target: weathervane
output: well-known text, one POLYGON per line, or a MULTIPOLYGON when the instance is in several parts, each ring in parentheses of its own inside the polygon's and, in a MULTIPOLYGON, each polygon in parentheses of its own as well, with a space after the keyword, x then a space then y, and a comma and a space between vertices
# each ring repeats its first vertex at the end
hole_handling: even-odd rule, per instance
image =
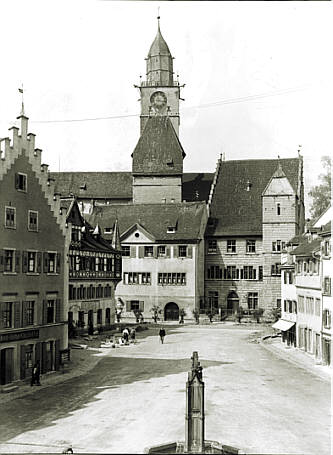
POLYGON ((25 115, 24 110, 24 95, 23 82, 21 88, 18 89, 18 90, 21 95, 21 113, 19 114, 24 115, 25 115))

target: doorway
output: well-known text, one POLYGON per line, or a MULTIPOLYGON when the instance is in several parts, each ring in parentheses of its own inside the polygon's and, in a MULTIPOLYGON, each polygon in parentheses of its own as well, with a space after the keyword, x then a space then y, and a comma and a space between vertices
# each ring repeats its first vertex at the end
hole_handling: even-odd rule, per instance
POLYGON ((13 360, 14 348, 7 348, 1 350, 0 359, 0 384, 3 385, 7 384, 13 381, 13 373, 14 373, 13 369, 14 365, 13 360))
POLYGON ((232 291, 228 294, 227 301, 227 312, 228 316, 232 315, 236 313, 239 306, 239 298, 236 292, 232 291))
POLYGON ((164 320, 167 321, 178 321, 179 319, 179 308, 177 304, 173 302, 170 302, 165 306, 164 311, 164 320))

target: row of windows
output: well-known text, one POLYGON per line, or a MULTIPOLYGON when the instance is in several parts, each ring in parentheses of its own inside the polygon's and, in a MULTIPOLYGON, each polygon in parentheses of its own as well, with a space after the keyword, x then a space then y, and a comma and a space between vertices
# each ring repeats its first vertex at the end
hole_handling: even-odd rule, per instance
POLYGON ((207 279, 221 279, 228 280, 232 279, 239 280, 237 279, 256 280, 256 279, 263 280, 263 267, 259 265, 258 271, 252 266, 244 266, 239 270, 235 265, 227 266, 223 268, 217 265, 212 265, 207 268, 207 279))
MULTIPOLYGON (((76 327, 80 328, 85 326, 85 322, 84 318, 85 312, 81 310, 82 311, 78 311, 78 320, 76 321, 73 320, 73 312, 68 312, 68 321, 69 327, 76 327)), ((110 325, 111 321, 111 309, 106 307, 105 312, 105 325, 110 325)), ((98 309, 96 313, 97 319, 96 321, 99 326, 103 323, 103 311, 102 309, 98 309)), ((88 321, 93 319, 93 310, 89 310, 88 315, 88 321)))
POLYGON ((298 296, 298 309, 299 313, 311 314, 313 315, 320 316, 321 312, 321 302, 319 298, 308 297, 304 298, 304 296, 298 296))
MULTIPOLYGON (((140 245, 138 249, 138 258, 154 258, 163 257, 168 258, 170 257, 171 247, 165 245, 153 246, 155 245, 143 246, 140 245)), ((192 258, 192 245, 179 245, 173 247, 173 257, 186 258, 192 258)), ((136 246, 122 245, 122 255, 125 257, 137 257, 137 251, 136 246)))
POLYGON ((80 300, 112 297, 112 289, 110 285, 103 286, 100 284, 97 286, 92 286, 94 285, 86 286, 81 285, 77 287, 73 285, 69 285, 69 300, 80 300))
MULTIPOLYGON (((237 254, 237 244, 236 239, 226 239, 226 252, 232 254, 237 254)), ((286 248, 286 242, 280 240, 272 241, 272 252, 276 252, 276 253, 280 252, 286 248)), ((218 252, 217 240, 212 239, 208 240, 207 251, 208 254, 214 254, 218 252)), ((250 254, 251 253, 256 253, 256 241, 249 238, 246 242, 246 253, 250 254)), ((240 242, 238 241, 238 247, 240 242)), ((243 239, 241 242, 243 243, 243 239)))
MULTIPOLYGON (((208 308, 209 309, 213 308, 217 310, 221 306, 219 302, 219 292, 214 290, 213 291, 209 291, 208 296, 208 302, 206 302, 202 300, 200 302, 200 308, 201 312, 207 309, 208 308)), ((258 292, 248 292, 247 297, 247 305, 249 310, 253 310, 258 308, 259 297, 258 296, 258 292)), ((224 298, 221 299, 224 301, 224 298)))
MULTIPOLYGON (((211 239, 207 241, 207 253, 210 254, 214 254, 218 252, 218 249, 217 240, 211 239)), ((237 253, 236 244, 236 240, 234 239, 227 239, 226 242, 226 247, 227 253, 237 253)), ((256 241, 254 240, 246 240, 246 253, 255 253, 256 251, 256 241)))
MULTIPOLYGON (((17 227, 16 216, 16 208, 11 206, 5 206, 5 228, 14 229, 18 228, 17 227)), ((27 224, 28 230, 34 232, 38 232, 38 211, 32 210, 28 210, 27 219, 27 224)))
MULTIPOLYGON (((125 272, 123 275, 124 284, 129 285, 151 285, 151 272, 125 272)), ((186 273, 158 273, 157 277, 157 281, 158 285, 186 285, 186 273)))
POLYGON ((299 275, 318 274, 319 272, 319 263, 317 260, 313 259, 309 259, 305 260, 298 260, 297 263, 297 274, 299 275))
POLYGON ((69 271, 109 271, 114 272, 115 268, 115 257, 106 257, 84 256, 77 256, 69 255, 69 271))
POLYGON ((15 273, 19 273, 21 268, 22 273, 47 273, 56 274, 60 273, 61 267, 60 257, 61 258, 60 253, 54 252, 26 251, 21 252, 17 250, 7 248, 0 251, 0 272, 15 273), (22 261, 22 267, 20 266, 22 261))
MULTIPOLYGON (((5 302, 0 302, 0 328, 17 328, 29 326, 37 324, 37 318, 38 316, 37 311, 38 305, 36 299, 25 300, 27 301, 5 302)), ((60 322, 60 299, 48 299, 43 301, 42 306, 39 306, 43 313, 42 318, 42 323, 45 324, 57 322, 60 322)))

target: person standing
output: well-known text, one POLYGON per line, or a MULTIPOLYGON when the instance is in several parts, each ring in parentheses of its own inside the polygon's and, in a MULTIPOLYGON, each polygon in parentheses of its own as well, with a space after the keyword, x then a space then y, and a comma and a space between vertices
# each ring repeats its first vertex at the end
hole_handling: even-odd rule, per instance
POLYGON ((160 340, 163 345, 164 342, 164 338, 166 334, 165 329, 162 327, 159 332, 160 340))
POLYGON ((136 333, 136 331, 134 327, 133 327, 130 332, 130 336, 132 343, 135 343, 136 333))
POLYGON ((40 365, 38 360, 34 365, 32 371, 31 386, 32 386, 36 383, 38 387, 39 386, 41 385, 40 382, 40 365))

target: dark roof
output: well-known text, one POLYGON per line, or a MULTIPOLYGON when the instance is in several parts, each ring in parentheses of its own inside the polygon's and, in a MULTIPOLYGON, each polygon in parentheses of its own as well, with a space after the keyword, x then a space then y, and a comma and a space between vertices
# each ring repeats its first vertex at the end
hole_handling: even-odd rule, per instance
POLYGON ((216 226, 206 232, 210 235, 262 235, 262 194, 274 173, 278 168, 279 163, 293 189, 297 194, 301 160, 298 158, 269 160, 248 160, 226 161, 222 162, 213 196, 211 207, 211 218, 217 219, 216 226), (247 182, 251 182, 250 191, 246 190, 247 186, 247 182))
POLYGON ((132 155, 132 168, 133 174, 172 175, 177 175, 182 174, 183 168, 183 160, 185 154, 178 137, 168 116, 154 116, 148 118, 144 129, 136 146, 132 155))
POLYGON ((72 194, 80 198, 122 199, 132 199, 132 172, 54 172, 49 174, 55 181, 55 191, 64 196, 72 194))
POLYGON ((321 240, 322 239, 318 238, 310 242, 306 240, 295 249, 290 253, 296 256, 311 256, 312 254, 320 249, 321 240))
POLYGON ((148 56, 156 56, 160 54, 165 55, 169 55, 171 56, 168 46, 161 33, 159 25, 158 26, 158 30, 155 38, 151 46, 149 51, 148 56))
MULTIPOLYGON (((75 195, 78 199, 82 198, 93 199, 132 199, 132 172, 56 172, 50 174, 55 181, 55 191, 64 196, 75 195), (86 190, 80 190, 80 187, 85 185, 86 190)), ((189 201, 208 201, 211 184, 214 177, 214 173, 184 173, 182 178, 183 200, 189 201)))
POLYGON ((291 238, 288 242, 289 245, 298 245, 304 241, 304 235, 302 234, 294 236, 292 239, 291 238))
POLYGON ((214 173, 184 173, 182 181, 182 199, 186 201, 204 201, 208 202, 209 195, 212 182, 214 177, 214 173))
POLYGON ((156 204, 121 204, 105 206, 95 206, 91 215, 84 216, 92 226, 99 225, 103 230, 107 227, 112 227, 117 219, 121 236, 136 224, 140 225, 158 241, 164 241, 195 240, 203 238, 206 220, 206 204, 203 202, 194 202, 190 203, 156 204), (167 233, 167 227, 176 223, 177 224, 176 233, 167 233))

